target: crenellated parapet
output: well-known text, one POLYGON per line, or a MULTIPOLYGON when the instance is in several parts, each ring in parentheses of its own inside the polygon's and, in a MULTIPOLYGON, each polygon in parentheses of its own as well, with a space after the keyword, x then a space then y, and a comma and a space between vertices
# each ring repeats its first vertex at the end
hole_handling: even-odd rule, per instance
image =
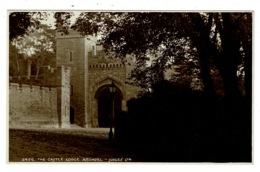
POLYGON ((119 68, 125 68, 125 65, 121 63, 99 63, 97 64, 91 64, 89 65, 89 69, 93 68, 98 69, 104 69, 119 68))

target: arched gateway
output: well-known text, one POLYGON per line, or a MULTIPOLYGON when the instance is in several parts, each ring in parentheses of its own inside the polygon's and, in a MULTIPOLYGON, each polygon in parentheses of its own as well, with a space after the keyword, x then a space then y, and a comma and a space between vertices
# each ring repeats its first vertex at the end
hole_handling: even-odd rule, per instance
POLYGON ((116 87, 116 89, 115 93, 111 93, 109 89, 109 86, 111 85, 105 85, 101 87, 100 87, 96 93, 95 98, 97 99, 98 105, 97 111, 98 117, 98 127, 102 128, 103 127, 109 127, 112 121, 112 125, 114 123, 114 119, 119 113, 122 109, 122 101, 123 97, 122 93, 119 88, 116 87), (113 112, 113 107, 114 109, 114 115, 113 112), (114 100, 114 104, 113 102, 114 100))

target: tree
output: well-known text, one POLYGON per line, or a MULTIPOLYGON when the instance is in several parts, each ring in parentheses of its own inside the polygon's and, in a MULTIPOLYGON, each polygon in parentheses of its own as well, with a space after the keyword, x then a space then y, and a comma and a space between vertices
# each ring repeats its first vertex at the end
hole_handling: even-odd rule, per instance
POLYGON ((15 46, 19 49, 19 53, 23 54, 24 58, 26 59, 34 65, 36 69, 36 78, 37 80, 41 69, 43 65, 47 63, 51 63, 51 60, 55 58, 54 45, 54 36, 50 34, 49 34, 43 29, 37 29, 39 30, 35 30, 35 32, 31 33, 23 38, 20 39, 15 42, 15 46))
POLYGON ((13 46, 16 44, 24 37, 27 35, 27 36, 31 33, 38 29, 42 20, 46 20, 48 16, 46 12, 11 12, 9 15, 9 42, 10 40, 9 47, 9 51, 10 53, 9 58, 11 66, 9 72, 12 72, 9 74, 15 75, 19 75, 17 76, 21 77, 19 60, 23 58, 21 54, 22 53, 18 53, 17 47, 13 46))
MULTIPOLYGON (((194 15, 188 14, 188 20, 193 21, 193 25, 185 28, 191 28, 191 30, 185 30, 192 38, 193 42, 197 48, 200 53, 199 57, 201 62, 201 67, 209 70, 210 65, 209 61, 212 60, 214 65, 216 66, 220 73, 223 81, 225 96, 227 99, 234 100, 241 94, 238 88, 238 78, 237 74, 239 66, 243 66, 245 65, 243 61, 245 57, 244 53, 252 48, 252 44, 249 46, 247 46, 252 37, 249 32, 252 31, 252 14, 248 13, 211 13, 207 14, 198 14, 194 15), (241 45, 243 41, 243 37, 247 37, 247 41, 246 41, 241 45)), ((208 76, 205 80, 209 83, 211 82, 208 76)), ((246 58, 252 59, 252 54, 246 58)), ((246 72, 249 76, 250 79, 250 72, 246 72)), ((208 75, 209 71, 205 74, 208 75)), ((189 21, 183 22, 185 23, 189 21)))
MULTIPOLYGON (((225 90, 226 97, 234 100, 241 94, 238 88, 238 75, 237 77, 238 67, 240 66, 248 68, 248 65, 244 65, 244 60, 248 60, 252 59, 252 55, 246 57, 244 54, 252 49, 252 44, 249 43, 252 38, 250 35, 250 29, 252 33, 252 20, 249 18, 252 18, 252 14, 248 13, 224 13, 215 15, 216 27, 216 33, 219 35, 221 42, 220 48, 212 51, 216 53, 215 54, 214 60, 222 76, 225 90), (247 36, 247 41, 243 40, 247 36)), ((246 72, 249 76, 250 76, 250 73, 246 72)))
POLYGON ((47 13, 45 12, 11 12, 9 15, 9 41, 12 41, 17 38, 22 37, 25 35, 27 35, 33 31, 33 28, 38 28, 40 24, 40 20, 43 20, 47 18, 47 13))
POLYGON ((56 12, 53 17, 56 19, 55 22, 55 26, 57 31, 61 32, 65 32, 63 33, 68 34, 68 28, 70 27, 71 23, 70 19, 73 15, 73 13, 71 12, 56 12))
POLYGON ((19 60, 23 58, 21 54, 20 54, 18 49, 12 44, 9 41, 9 76, 16 76, 21 77, 20 69, 19 60))

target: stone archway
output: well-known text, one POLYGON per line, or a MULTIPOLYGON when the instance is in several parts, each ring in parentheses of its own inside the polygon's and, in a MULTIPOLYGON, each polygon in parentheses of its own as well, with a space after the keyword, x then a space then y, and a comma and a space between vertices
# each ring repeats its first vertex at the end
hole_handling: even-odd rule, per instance
MULTIPOLYGON (((98 107, 97 106, 98 120, 98 126, 101 128, 105 127, 109 127, 111 122, 112 108, 112 103, 113 97, 109 91, 109 85, 104 85, 97 90, 95 97, 97 99, 97 103, 98 107)), ((119 88, 116 88, 116 92, 114 96, 114 111, 115 113, 113 119, 117 116, 118 113, 122 111, 122 101, 123 97, 122 93, 119 88)))

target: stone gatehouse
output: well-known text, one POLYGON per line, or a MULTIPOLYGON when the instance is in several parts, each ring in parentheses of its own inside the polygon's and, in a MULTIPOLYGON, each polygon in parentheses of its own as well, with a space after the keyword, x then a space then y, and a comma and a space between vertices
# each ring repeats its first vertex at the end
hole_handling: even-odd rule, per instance
POLYGON ((109 123, 112 110, 112 99, 111 94, 109 91, 109 87, 112 82, 116 85, 116 91, 114 99, 115 114, 122 110, 127 110, 126 103, 129 99, 137 94, 138 88, 126 84, 127 76, 131 69, 119 60, 113 60, 107 57, 102 50, 102 46, 98 45, 95 37, 91 36, 83 36, 75 31, 71 30, 68 35, 57 32, 56 35, 56 63, 58 66, 62 65, 71 69, 70 74, 70 124, 77 125, 83 127, 109 127, 109 123))

